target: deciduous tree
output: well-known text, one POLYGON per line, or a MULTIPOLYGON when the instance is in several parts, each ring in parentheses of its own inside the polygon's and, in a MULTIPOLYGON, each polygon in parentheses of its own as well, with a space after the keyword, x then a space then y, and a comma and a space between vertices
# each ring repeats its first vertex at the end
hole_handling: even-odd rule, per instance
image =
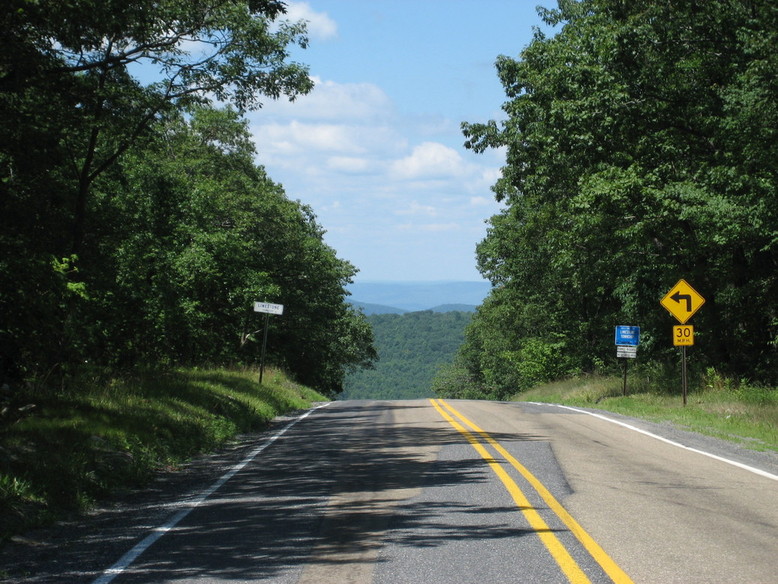
MULTIPOLYGON (((478 246, 479 268, 498 287, 510 292, 514 312, 539 311, 547 317, 542 330, 494 331, 519 354, 526 339, 540 339, 548 345, 562 340, 578 366, 587 370, 606 360, 612 350, 612 326, 628 322, 641 325, 645 332, 642 354, 657 359, 668 353, 670 320, 657 302, 680 276, 692 282, 709 301, 696 318, 700 333, 695 353, 699 359, 732 374, 775 383, 778 252, 775 235, 778 170, 774 136, 778 103, 774 71, 778 8, 766 1, 659 2, 653 1, 584 0, 559 2, 559 9, 541 11, 548 24, 559 28, 551 38, 538 33, 518 59, 499 57, 496 70, 506 90, 506 121, 463 125, 467 146, 476 150, 506 146, 507 163, 493 191, 508 207, 492 220, 487 238, 478 246)), ((494 319, 489 315, 504 303, 486 303, 472 325, 476 331, 494 319)))

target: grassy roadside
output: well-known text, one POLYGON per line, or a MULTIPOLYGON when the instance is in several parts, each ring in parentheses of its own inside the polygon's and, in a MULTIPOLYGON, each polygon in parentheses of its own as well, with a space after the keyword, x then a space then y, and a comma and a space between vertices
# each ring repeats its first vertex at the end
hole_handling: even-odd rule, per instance
POLYGON ((638 380, 631 380, 635 387, 631 390, 628 380, 628 396, 623 396, 622 378, 593 376, 575 378, 546 384, 513 396, 514 401, 552 402, 567 405, 596 408, 656 422, 669 422, 680 428, 738 443, 753 450, 778 452, 778 389, 752 387, 745 384, 734 384, 710 372, 700 385, 688 394, 687 405, 683 406, 680 388, 673 386, 672 391, 638 380))
POLYGON ((31 391, 26 395, 19 418, 0 427, 0 541, 33 526, 44 524, 68 512, 81 511, 117 490, 142 485, 151 478, 156 469, 176 467, 196 454, 211 451, 240 433, 263 429, 277 414, 309 407, 312 401, 325 401, 324 396, 290 381, 281 371, 266 371, 262 387, 257 384, 256 373, 227 370, 177 369, 172 371, 143 373, 131 379, 90 380, 64 393, 31 391))

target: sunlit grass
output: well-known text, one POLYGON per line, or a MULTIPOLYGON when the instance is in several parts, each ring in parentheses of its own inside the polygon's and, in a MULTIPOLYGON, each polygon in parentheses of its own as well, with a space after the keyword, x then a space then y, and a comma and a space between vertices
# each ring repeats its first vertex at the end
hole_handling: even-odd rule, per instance
POLYGON ((666 385, 657 387, 644 380, 634 380, 632 389, 628 380, 628 396, 623 396, 622 378, 598 376, 580 377, 546 384, 514 396, 514 400, 561 403, 567 405, 597 408, 657 422, 669 422, 681 428, 732 441, 756 450, 778 451, 778 390, 724 382, 710 371, 702 383, 688 394, 686 407, 679 388, 668 389, 666 385))
POLYGON ((196 454, 213 450, 239 434, 262 429, 275 416, 293 410, 309 407, 312 401, 325 400, 324 396, 292 382, 280 371, 267 371, 262 387, 257 382, 256 372, 200 369, 179 369, 165 372, 146 372, 130 378, 85 381, 74 385, 67 391, 29 390, 26 400, 33 408, 17 421, 0 429, 0 539, 22 528, 46 521, 63 511, 86 509, 97 499, 117 490, 143 484, 158 469, 176 467, 196 454))

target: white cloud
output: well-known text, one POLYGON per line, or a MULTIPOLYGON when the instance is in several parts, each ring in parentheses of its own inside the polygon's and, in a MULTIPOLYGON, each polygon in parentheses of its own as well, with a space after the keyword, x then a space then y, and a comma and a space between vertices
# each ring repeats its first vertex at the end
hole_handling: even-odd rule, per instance
POLYGON ((318 79, 312 94, 303 97, 292 103, 280 101, 267 103, 262 109, 248 115, 259 154, 259 161, 264 164, 299 165, 314 165, 345 173, 357 173, 374 172, 387 166, 387 161, 407 151, 407 140, 392 123, 392 102, 381 89, 370 83, 342 84, 318 79))
POLYGON ((297 119, 337 120, 341 121, 352 120, 373 120, 390 117, 394 107, 392 101, 381 88, 371 83, 348 83, 344 84, 324 80, 312 75, 314 89, 308 95, 300 96, 293 102, 284 99, 265 102, 261 110, 253 115, 256 117, 293 117, 297 119))
POLYGON ((269 151, 275 154, 304 154, 312 151, 325 152, 337 152, 357 154, 365 153, 366 149, 359 141, 360 133, 356 128, 350 126, 324 123, 318 124, 304 123, 294 120, 285 124, 270 124, 253 127, 253 131, 260 155, 265 151, 269 151))
MULTIPOLYGON (((323 123, 311 123, 291 119, 262 124, 254 122, 250 127, 258 153, 258 162, 269 167, 277 166, 292 169, 297 173, 305 172, 312 167, 348 174, 385 174, 390 160, 408 149, 406 138, 398 134, 395 128, 382 125, 323 123)), ((390 184, 385 180, 384 185, 390 184)))
POLYGON ((334 156, 327 159, 326 165, 330 169, 337 172, 341 172, 349 174, 361 174, 369 172, 375 167, 374 163, 367 159, 358 157, 340 156, 334 156))
POLYGON ((392 175, 400 179, 426 179, 452 177, 462 175, 464 163, 462 158, 458 152, 452 148, 436 142, 425 142, 415 147, 410 155, 394 162, 391 166, 392 175))
POLYGON ((481 177, 484 181, 490 185, 494 185, 497 181, 502 176, 502 172, 501 168, 494 167, 492 168, 488 168, 483 171, 481 177))
POLYGON ((459 230, 461 226, 457 223, 451 222, 449 223, 438 223, 416 224, 411 224, 409 223, 398 225, 397 229, 401 231, 430 232, 441 232, 459 230))
POLYGON ((405 209, 397 210, 394 214, 401 215, 410 215, 414 216, 418 215, 435 216, 437 215, 437 211, 434 206, 420 204, 416 201, 412 201, 405 209))
POLYGON ((302 20, 307 22, 308 35, 312 38, 322 40, 326 40, 337 37, 338 33, 337 23, 328 16, 327 12, 315 12, 307 2, 289 2, 287 6, 287 12, 285 20, 296 22, 302 20))
MULTIPOLYGON (((414 262, 426 265, 425 279, 437 271, 444 273, 443 263, 433 258, 462 254, 472 263, 472 249, 485 232, 484 221, 494 204, 489 189, 499 175, 500 160, 489 153, 476 156, 460 148, 461 136, 455 122, 400 112, 381 87, 371 83, 340 83, 317 78, 313 93, 292 103, 272 102, 259 111, 248 115, 258 152, 258 162, 266 166, 271 177, 281 183, 291 198, 299 198, 312 206, 327 233, 326 241, 361 268, 384 254, 392 258, 414 254, 414 262)), ((386 262, 375 270, 389 270, 386 262)))

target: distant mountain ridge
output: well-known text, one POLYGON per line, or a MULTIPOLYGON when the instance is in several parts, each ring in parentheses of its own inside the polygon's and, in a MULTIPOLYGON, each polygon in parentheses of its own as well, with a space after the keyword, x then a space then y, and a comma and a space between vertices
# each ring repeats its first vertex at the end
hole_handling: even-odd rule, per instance
MULTIPOLYGON (((396 307, 367 303, 356 301, 350 301, 350 304, 362 310, 365 315, 388 314, 406 314, 412 311, 396 307)), ((452 312, 454 311, 471 313, 476 311, 477 305, 461 304, 444 304, 425 309, 438 313, 452 312)))
POLYGON ((409 312, 405 309, 378 304, 368 303, 357 301, 349 300, 350 304, 358 308, 362 309, 365 315, 384 314, 403 314, 409 312))
POLYGON ((356 306, 361 306, 366 314, 397 313, 430 310, 437 312, 460 311, 471 312, 482 303, 491 289, 491 284, 487 282, 435 281, 437 282, 355 282, 346 288, 351 294, 349 301, 356 306))
POLYGON ((459 304, 444 304, 437 306, 433 307, 429 310, 440 313, 447 312, 457 311, 458 312, 475 312, 477 308, 477 305, 459 304))

